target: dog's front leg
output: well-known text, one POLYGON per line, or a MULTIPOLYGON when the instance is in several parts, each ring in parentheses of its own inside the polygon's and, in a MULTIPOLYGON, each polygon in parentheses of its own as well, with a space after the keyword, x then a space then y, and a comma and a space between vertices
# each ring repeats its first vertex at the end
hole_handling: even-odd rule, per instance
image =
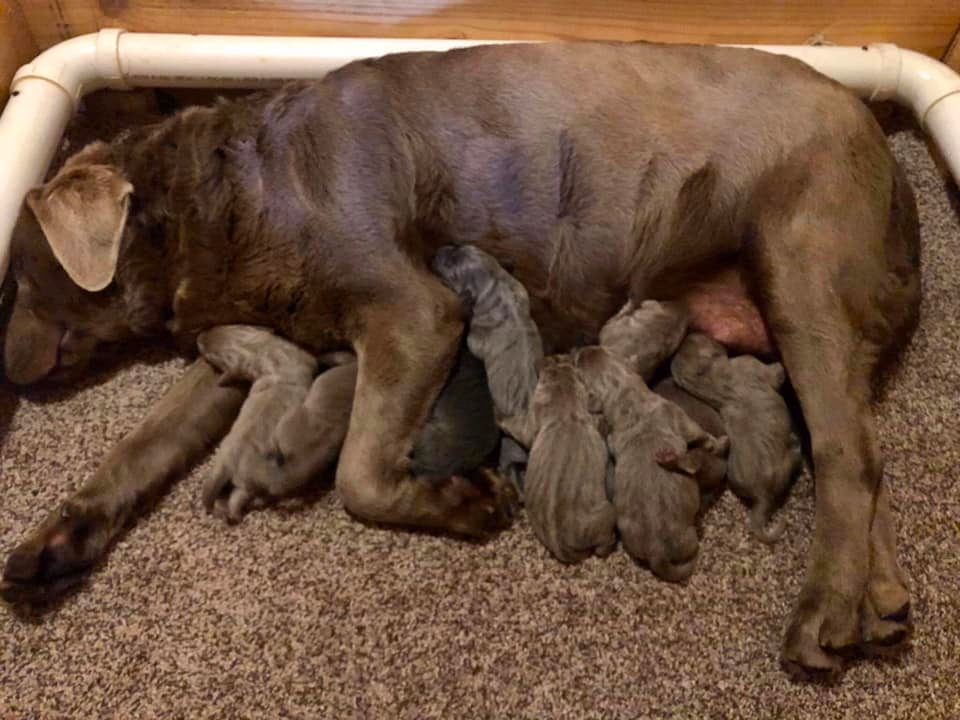
POLYGON ((337 473, 337 486, 348 512, 368 521, 453 532, 471 536, 482 536, 504 525, 512 513, 516 495, 511 485, 492 476, 484 487, 457 476, 441 479, 417 478, 410 474, 408 457, 416 437, 442 387, 457 351, 462 328, 459 300, 434 275, 411 268, 393 283, 387 301, 369 304, 359 309, 359 335, 352 340, 358 357, 358 378, 350 422, 337 473))
POLYGON ((217 372, 204 360, 198 359, 137 427, 117 444, 91 479, 43 521, 7 558, 0 593, 7 601, 38 600, 54 596, 82 579, 84 572, 100 559, 113 539, 133 515, 201 457, 203 452, 229 428, 245 397, 245 390, 219 385, 217 372))

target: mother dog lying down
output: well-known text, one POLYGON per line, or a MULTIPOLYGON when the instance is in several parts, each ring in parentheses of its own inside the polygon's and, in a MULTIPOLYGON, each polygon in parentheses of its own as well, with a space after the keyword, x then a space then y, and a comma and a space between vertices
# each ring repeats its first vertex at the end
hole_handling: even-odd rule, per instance
MULTIPOLYGON (((910 334, 919 302, 918 234, 914 201, 872 115, 850 92, 793 60, 748 50, 641 44, 581 43, 479 47, 440 54, 412 53, 353 63, 318 82, 294 82, 277 91, 194 110, 79 151, 51 181, 28 194, 13 250, 19 290, 6 340, 6 372, 18 384, 78 370, 98 344, 165 332, 187 342, 207 327, 231 323, 263 324, 316 353, 351 346, 360 363, 355 400, 336 484, 349 511, 371 520, 481 535, 500 500, 456 481, 427 483, 408 474, 406 457, 456 353, 462 327, 458 299, 427 268, 437 246, 471 242, 495 256, 525 285, 548 353, 593 342, 600 327, 628 299, 687 300, 697 328, 740 350, 777 350, 796 389, 811 436, 817 486, 814 536, 805 580, 785 635, 781 659, 790 672, 819 674, 839 668, 838 650, 860 644, 897 644, 909 635, 909 597, 895 555, 895 536, 870 405, 877 365, 910 334)), ((130 512, 131 491, 110 492, 120 476, 137 474, 140 492, 155 486, 230 425, 237 398, 198 365, 126 445, 117 450, 87 488, 46 520, 9 558, 5 580, 23 586, 43 586, 92 562, 130 512), (189 445, 146 454, 190 422, 198 428, 189 445)))

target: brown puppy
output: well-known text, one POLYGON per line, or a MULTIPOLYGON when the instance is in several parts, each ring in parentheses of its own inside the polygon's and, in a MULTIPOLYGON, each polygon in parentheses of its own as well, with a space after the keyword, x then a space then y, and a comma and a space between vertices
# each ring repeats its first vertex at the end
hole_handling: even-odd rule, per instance
MULTIPOLYGON (((204 484, 204 506, 232 522, 238 522, 250 501, 277 498, 299 491, 336 460, 347 432, 354 393, 357 371, 354 357, 344 354, 342 364, 324 371, 314 379, 318 365, 313 356, 265 328, 235 325, 218 327, 200 334, 197 345, 206 359, 230 377, 252 382, 249 396, 231 430, 217 452, 213 471, 204 484)), ((499 437, 482 363, 464 349, 416 442, 411 457, 411 471, 418 476, 441 480, 449 476, 470 476, 496 450, 499 437)), ((497 482, 493 474, 485 473, 488 482, 497 482)))
POLYGON ((565 562, 576 562, 592 555, 607 556, 616 546, 616 510, 607 497, 605 485, 608 461, 607 447, 589 410, 588 392, 569 358, 560 355, 548 357, 544 362, 524 426, 524 431, 530 451, 524 484, 525 502, 529 519, 537 536, 556 558, 565 562))
POLYGON ((642 377, 645 381, 649 381, 659 366, 674 354, 687 332, 689 317, 685 308, 677 303, 662 303, 647 299, 637 306, 629 302, 601 328, 598 343, 624 362, 628 368, 642 377))
MULTIPOLYGON (((7 376, 23 384, 81 367, 98 344, 170 331, 186 345, 204 328, 235 323, 269 326, 313 353, 351 348, 358 354, 357 394, 337 474, 337 487, 351 512, 372 520, 482 535, 503 520, 504 497, 454 480, 437 484, 409 474, 406 459, 457 355, 462 325, 458 299, 427 267, 441 243, 474 244, 508 265, 530 294, 531 310, 549 353, 595 341, 600 326, 628 300, 683 300, 693 287, 704 288, 693 307, 714 309, 692 324, 700 329, 741 328, 726 341, 746 351, 775 345, 796 389, 810 434, 819 488, 808 572, 786 634, 782 661, 792 672, 833 672, 841 665, 834 650, 866 641, 896 642, 907 636, 909 599, 895 556, 895 541, 870 403, 876 366, 909 336, 919 308, 919 236, 914 199, 872 115, 852 93, 797 61, 747 49, 588 42, 482 46, 442 53, 405 53, 351 64, 323 78, 186 112, 75 154, 49 182, 31 192, 14 238, 13 263, 19 286, 5 342, 7 376), (889 622, 884 636, 862 633, 864 613, 889 622), (745 307, 763 322, 725 322, 745 307)), ((60 536, 56 526, 46 527, 11 555, 13 566, 28 566, 33 553, 71 554, 42 540, 60 536)), ((120 477, 106 493, 134 497, 154 476, 120 477)), ((19 573, 15 582, 43 584, 48 578, 19 573)))
POLYGON ((713 438, 676 406, 650 391, 641 377, 629 370, 623 362, 604 348, 594 346, 575 351, 574 360, 594 401, 601 408, 608 427, 607 443, 615 461, 613 503, 616 508, 616 522, 625 550, 636 560, 647 563, 657 576, 672 582, 682 582, 693 573, 699 543, 695 524, 700 505, 699 479, 706 456, 725 457, 728 447, 726 438, 713 438))
POLYGON ((735 494, 751 502, 750 529, 757 538, 768 543, 775 542, 782 535, 783 527, 767 528, 771 515, 787 493, 792 482, 801 469, 802 459, 799 440, 792 429, 790 414, 784 400, 778 391, 786 378, 780 363, 767 365, 748 355, 730 359, 722 346, 703 334, 693 333, 685 339, 670 365, 673 378, 679 386, 709 404, 719 412, 730 439, 728 466, 729 485, 735 494))

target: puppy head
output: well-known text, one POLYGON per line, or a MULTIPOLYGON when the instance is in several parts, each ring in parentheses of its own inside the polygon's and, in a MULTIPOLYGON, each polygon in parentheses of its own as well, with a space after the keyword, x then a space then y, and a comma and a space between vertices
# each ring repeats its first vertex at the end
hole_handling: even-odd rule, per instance
POLYGON ((595 412, 601 411, 604 406, 615 401, 629 385, 637 384, 640 378, 626 368, 623 363, 604 348, 599 346, 589 346, 575 351, 572 355, 575 366, 580 372, 589 393, 590 409, 595 412))
POLYGON ((599 343, 616 356, 632 365, 634 357, 639 355, 668 356, 676 349, 686 331, 688 324, 688 314, 684 307, 675 303, 663 303, 652 300, 644 300, 638 308, 631 300, 612 318, 602 328, 599 335, 599 343))
POLYGON ((739 376, 746 381, 752 381, 763 386, 769 386, 778 391, 786 380, 784 367, 779 363, 766 364, 752 356, 744 355, 732 359, 731 364, 739 376))
POLYGON ((473 246, 460 246, 446 245, 438 250, 432 264, 433 269, 453 290, 457 292, 468 306, 472 307, 480 296, 494 284, 499 274, 504 272, 499 264, 492 256, 473 246))
POLYGON ((545 358, 534 394, 531 401, 529 414, 538 428, 554 419, 578 417, 586 417, 588 412, 588 394, 584 383, 569 357, 564 355, 556 355, 545 358))
POLYGON ((683 340, 672 361, 671 368, 675 376, 688 377, 696 377, 705 375, 715 363, 719 359, 728 357, 726 351, 721 345, 705 334, 699 333, 692 333, 683 340))
POLYGON ((17 293, 5 340, 5 371, 12 382, 27 385, 48 376, 61 378, 83 368, 100 342, 115 342, 135 334, 130 324, 123 291, 115 280, 128 215, 132 188, 119 169, 107 162, 104 144, 97 142, 69 160, 53 179, 28 193, 13 235, 11 258, 17 293))

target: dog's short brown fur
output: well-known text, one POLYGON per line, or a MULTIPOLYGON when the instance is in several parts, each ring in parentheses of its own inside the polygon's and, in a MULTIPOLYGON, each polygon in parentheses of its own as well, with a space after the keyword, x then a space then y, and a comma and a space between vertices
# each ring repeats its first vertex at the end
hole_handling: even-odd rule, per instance
POLYGON ((607 443, 615 462, 613 496, 617 526, 625 550, 636 560, 647 563, 657 576, 673 582, 685 581, 693 573, 699 542, 695 525, 700 506, 699 476, 704 470, 706 456, 725 457, 728 449, 727 440, 712 437, 675 405, 650 391, 641 377, 629 369, 623 361, 604 348, 594 346, 575 351, 574 362, 581 373, 590 395, 602 410, 608 428, 607 443))
POLYGON ((793 431, 789 410, 779 390, 785 379, 783 368, 779 363, 765 364, 751 356, 728 357, 724 347, 702 333, 692 333, 682 343, 671 364, 671 374, 680 387, 709 404, 719 412, 730 441, 728 468, 729 487, 739 496, 751 502, 750 528, 755 537, 767 543, 775 542, 782 534, 783 526, 767 527, 772 514, 785 497, 792 482, 801 469, 802 459, 799 439, 793 431))
MULTIPOLYGON (((628 43, 550 43, 475 47, 441 54, 411 53, 352 63, 319 81, 291 83, 282 89, 183 113, 75 154, 52 180, 30 193, 12 245, 19 288, 5 343, 6 373, 14 382, 33 382, 82 365, 97 344, 169 331, 183 340, 217 324, 265 325, 312 351, 352 348, 358 355, 357 393, 336 479, 347 509, 369 519, 479 534, 485 531, 499 498, 464 487, 417 480, 402 465, 457 353, 461 324, 458 299, 427 268, 439 244, 474 244, 507 264, 525 287, 548 354, 594 341, 601 325, 628 300, 679 300, 696 283, 730 272, 753 300, 795 388, 809 429, 819 489, 810 563, 783 645, 783 665, 797 674, 831 674, 841 666, 836 650, 865 642, 898 642, 907 636, 909 599, 895 555, 895 539, 870 406, 875 369, 910 334, 919 308, 918 229, 914 200, 874 118, 852 93, 795 60, 745 49, 628 43)), ((43 585, 50 577, 24 571, 41 552, 64 572, 74 569, 54 524, 37 531, 8 560, 7 583, 43 585)), ((103 492, 136 495, 153 471, 103 492)))

